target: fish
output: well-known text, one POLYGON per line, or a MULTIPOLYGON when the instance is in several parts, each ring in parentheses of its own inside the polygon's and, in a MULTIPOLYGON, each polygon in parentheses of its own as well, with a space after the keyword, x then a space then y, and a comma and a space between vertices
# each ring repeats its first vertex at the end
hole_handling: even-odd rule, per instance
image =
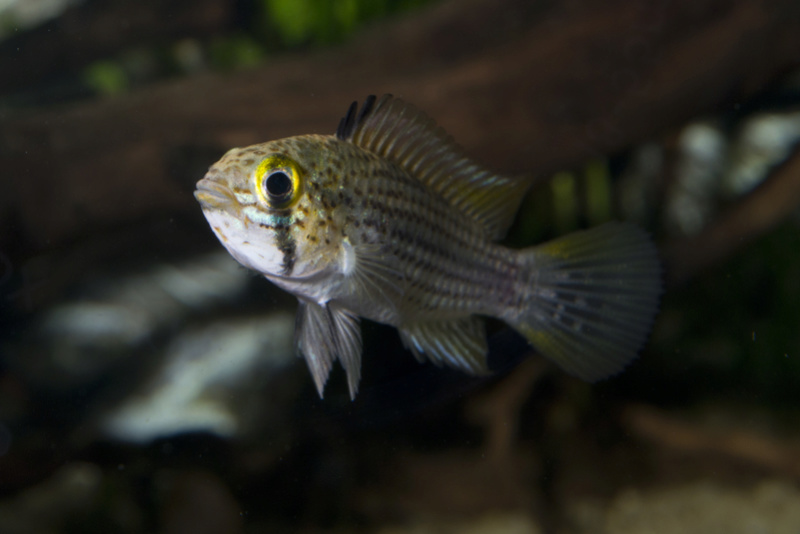
POLYGON ((499 318, 526 338, 537 352, 557 363, 565 372, 591 382, 615 375, 635 359, 646 342, 658 311, 662 282, 661 265, 655 245, 645 232, 629 222, 610 222, 527 248, 513 249, 499 243, 509 229, 533 178, 498 174, 472 160, 456 142, 425 113, 389 93, 380 98, 370 95, 360 108, 353 102, 333 135, 301 135, 230 150, 198 181, 195 195, 214 234, 235 260, 299 299, 294 338, 298 354, 304 357, 321 399, 329 375, 337 360, 345 370, 351 400, 356 398, 361 376, 362 344, 360 322, 362 318, 396 327, 403 344, 417 360, 458 369, 473 375, 488 375, 485 317, 499 318))

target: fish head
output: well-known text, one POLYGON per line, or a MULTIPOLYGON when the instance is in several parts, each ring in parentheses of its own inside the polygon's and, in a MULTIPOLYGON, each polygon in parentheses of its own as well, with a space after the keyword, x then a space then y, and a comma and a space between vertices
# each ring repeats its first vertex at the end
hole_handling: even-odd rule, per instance
POLYGON ((318 277, 336 268, 340 261, 342 238, 341 230, 342 216, 337 210, 337 192, 341 186, 341 160, 336 153, 336 140, 326 136, 301 136, 230 150, 218 161, 198 183, 195 195, 209 224, 222 244, 239 263, 274 279, 298 280, 318 277))

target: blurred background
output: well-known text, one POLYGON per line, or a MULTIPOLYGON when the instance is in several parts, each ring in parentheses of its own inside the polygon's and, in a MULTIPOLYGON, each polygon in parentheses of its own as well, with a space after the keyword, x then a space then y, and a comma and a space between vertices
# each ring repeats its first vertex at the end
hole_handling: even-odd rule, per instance
POLYGON ((494 533, 795 533, 800 531, 800 150, 800 5, 791 0, 678 0, 667 2, 548 0, 0 0, 0 531, 4 533, 259 533, 263 532, 494 533), (302 133, 332 133, 351 101, 388 91, 414 104, 444 126, 474 159, 508 174, 532 173, 538 178, 505 242, 518 248, 613 219, 633 220, 655 237, 665 264, 664 299, 650 341, 637 361, 621 375, 597 384, 583 384, 542 359, 505 325, 490 323, 490 377, 478 379, 413 360, 392 328, 365 322, 362 391, 351 403, 341 369, 335 369, 322 401, 292 344, 296 300, 235 263, 216 241, 192 195, 196 182, 227 149, 302 133))

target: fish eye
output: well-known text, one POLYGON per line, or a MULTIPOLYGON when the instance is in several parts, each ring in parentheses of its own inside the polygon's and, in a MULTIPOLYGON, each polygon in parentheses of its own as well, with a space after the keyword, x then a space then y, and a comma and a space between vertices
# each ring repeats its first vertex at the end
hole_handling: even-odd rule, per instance
POLYGON ((295 161, 281 155, 274 155, 263 160, 257 168, 254 176, 258 195, 262 202, 271 208, 281 210, 289 207, 300 197, 301 182, 300 178, 301 170, 295 161))
POLYGON ((267 175, 264 181, 264 188, 270 200, 277 204, 285 202, 291 195, 293 187, 292 181, 285 171, 279 169, 267 175))

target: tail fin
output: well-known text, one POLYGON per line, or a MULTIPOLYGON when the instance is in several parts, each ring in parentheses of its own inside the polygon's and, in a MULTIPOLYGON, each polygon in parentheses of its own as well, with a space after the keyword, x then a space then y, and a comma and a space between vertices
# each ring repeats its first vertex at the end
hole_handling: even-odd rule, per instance
POLYGON ((608 223, 590 230, 576 232, 521 252, 528 282, 521 309, 515 317, 507 317, 508 322, 527 338, 536 349, 559 364, 567 372, 588 381, 595 381, 617 373, 633 360, 646 341, 657 311, 661 287, 661 268, 655 246, 645 233, 633 225, 622 223, 608 223))

